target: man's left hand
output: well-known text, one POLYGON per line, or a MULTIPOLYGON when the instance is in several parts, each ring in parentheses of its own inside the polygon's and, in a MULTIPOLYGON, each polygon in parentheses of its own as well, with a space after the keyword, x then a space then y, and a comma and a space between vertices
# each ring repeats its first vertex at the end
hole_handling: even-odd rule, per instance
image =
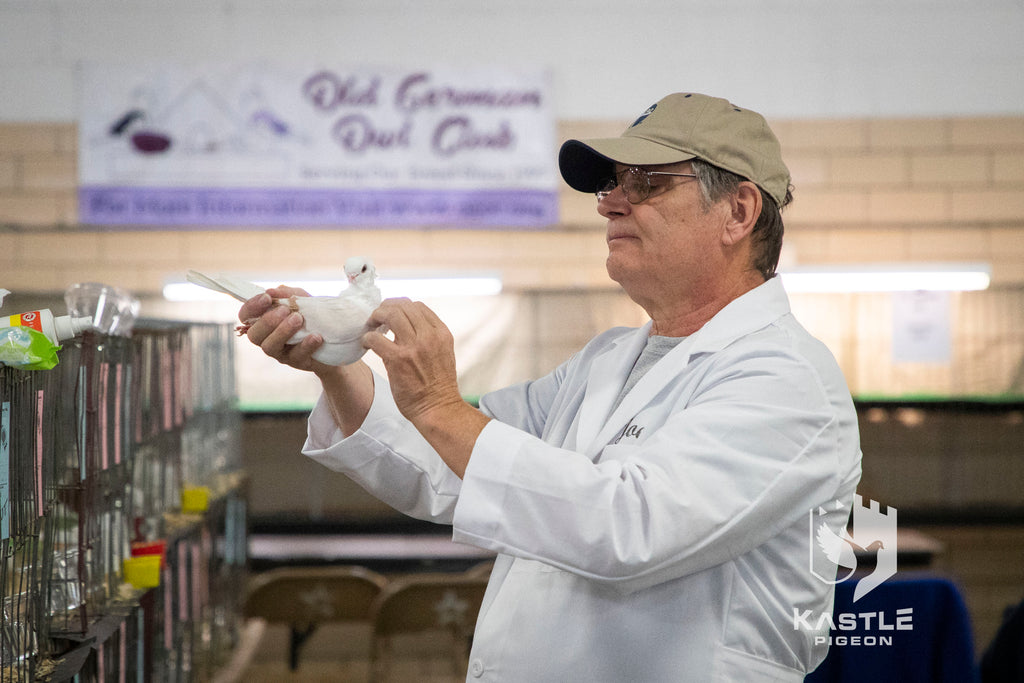
POLYGON ((386 370, 394 399, 399 410, 423 435, 456 474, 462 476, 476 439, 488 418, 461 399, 457 381, 453 335, 436 313, 424 304, 406 299, 388 299, 369 317, 368 324, 372 330, 389 329, 394 336, 390 339, 381 331, 371 331, 364 336, 363 344, 381 358, 386 370))

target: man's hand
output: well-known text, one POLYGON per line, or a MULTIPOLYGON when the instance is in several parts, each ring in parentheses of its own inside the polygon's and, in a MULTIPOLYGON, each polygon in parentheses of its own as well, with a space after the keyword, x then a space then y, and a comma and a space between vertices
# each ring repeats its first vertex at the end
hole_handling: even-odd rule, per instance
POLYGON ((274 301, 292 296, 309 296, 303 289, 279 286, 247 301, 239 310, 239 319, 249 327, 246 334, 250 341, 261 348, 265 354, 288 366, 316 374, 322 384, 326 401, 335 423, 346 436, 352 434, 360 427, 369 411, 374 395, 373 377, 368 366, 361 361, 343 366, 326 365, 313 359, 312 354, 324 341, 319 335, 311 334, 297 344, 286 343, 303 325, 302 317, 285 306, 274 301))
POLYGON ((249 300, 239 310, 239 319, 249 327, 245 334, 251 342, 261 348, 265 354, 286 365, 305 371, 323 372, 329 367, 315 361, 310 356, 324 341, 319 335, 309 335, 299 343, 289 345, 285 343, 303 326, 302 316, 276 301, 291 296, 309 296, 305 290, 283 286, 274 288, 268 289, 266 293, 249 300))
POLYGON ((381 357, 387 371, 393 394, 399 409, 406 418, 414 422, 436 410, 441 410, 463 402, 457 384, 454 351, 454 341, 450 331, 432 310, 422 303, 403 299, 388 299, 371 316, 368 322, 370 328, 376 330, 382 325, 393 332, 393 341, 379 331, 371 332, 364 336, 364 345, 381 357))
POLYGON ((382 326, 393 333, 393 341, 378 330, 364 335, 364 345, 381 357, 388 374, 393 396, 400 411, 414 425, 458 476, 463 475, 477 437, 489 419, 462 400, 457 383, 453 337, 450 331, 434 312, 421 302, 413 302, 407 299, 388 299, 372 315, 367 323, 375 331, 382 326))

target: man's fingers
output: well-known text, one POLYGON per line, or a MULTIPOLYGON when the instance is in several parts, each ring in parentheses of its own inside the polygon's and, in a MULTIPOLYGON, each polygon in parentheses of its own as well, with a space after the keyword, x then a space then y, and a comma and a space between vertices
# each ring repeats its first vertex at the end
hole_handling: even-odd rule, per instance
POLYGON ((405 357, 403 362, 422 366, 425 360, 440 350, 451 345, 451 333, 434 311, 421 302, 415 302, 403 298, 385 300, 371 315, 367 322, 371 330, 363 335, 362 345, 377 355, 387 364, 405 357))
POLYGON ((276 299, 285 299, 291 296, 309 297, 310 295, 305 289, 292 287, 284 285, 280 285, 276 287, 268 288, 266 291, 268 295, 276 299))
POLYGON ((386 326, 394 331, 396 337, 414 333, 416 329, 444 327, 443 323, 434 311, 422 302, 410 300, 406 298, 385 299, 380 306, 372 313, 368 321, 369 326, 375 328, 382 325, 386 326))
POLYGON ((447 327, 434 310, 430 308, 421 302, 417 302, 417 313, 424 324, 436 329, 441 328, 447 329, 447 327))
POLYGON ((257 345, 262 345, 265 339, 275 331, 285 319, 289 316, 290 312, 288 308, 283 306, 275 306, 266 310, 254 320, 251 320, 246 334, 250 341, 257 345))
POLYGON ((240 308, 238 316, 240 321, 245 322, 262 316, 273 304, 273 299, 269 294, 263 293, 246 301, 240 308))
POLYGON ((373 352, 379 356, 383 356, 385 354, 395 346, 394 342, 386 336, 387 327, 382 327, 370 331, 364 334, 361 340, 363 347, 373 352))
POLYGON ((253 320, 262 316, 275 306, 279 300, 286 299, 292 296, 310 296, 304 289, 288 287, 282 286, 271 288, 247 301, 241 306, 238 316, 243 323, 253 320))
POLYGON ((406 340, 415 337, 414 317, 411 313, 411 309, 416 305, 407 298, 386 299, 369 317, 367 324, 370 328, 375 329, 385 328, 391 330, 396 340, 406 340))
POLYGON ((279 351, 274 350, 277 355, 273 356, 280 361, 293 367, 304 369, 311 369, 317 362, 312 359, 312 354, 323 344, 323 339, 318 335, 310 335, 305 337, 297 344, 286 344, 281 347, 279 351))
POLYGON ((305 290, 282 285, 268 290, 244 303, 238 313, 243 325, 239 327, 253 344, 260 347, 264 354, 283 364, 302 370, 318 371, 330 367, 315 360, 311 357, 325 342, 320 334, 304 334, 299 343, 288 343, 304 326, 304 318, 280 301, 293 296, 310 296, 305 290))
MULTIPOLYGON (((298 352, 297 345, 286 344, 303 325, 301 314, 291 312, 287 307, 279 306, 270 310, 251 326, 247 333, 250 340, 262 349, 265 354, 290 365, 301 364, 306 359, 298 358, 302 354, 298 352)), ((316 344, 308 353, 312 353, 319 344, 316 340, 310 340, 308 336, 304 341, 309 345, 316 344)))

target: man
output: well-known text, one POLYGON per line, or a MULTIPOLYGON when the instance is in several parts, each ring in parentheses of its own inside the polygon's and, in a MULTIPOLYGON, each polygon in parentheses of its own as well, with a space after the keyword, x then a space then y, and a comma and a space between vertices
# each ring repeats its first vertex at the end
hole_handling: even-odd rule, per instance
POLYGON ((476 411, 458 395, 451 333, 428 307, 406 300, 386 300, 370 320, 393 330, 393 340, 373 331, 363 342, 383 359, 389 378, 375 377, 363 363, 333 369, 309 359, 318 339, 284 345, 302 321, 262 296, 243 305, 241 319, 263 315, 247 334, 273 358, 319 376, 324 394, 310 417, 306 455, 353 478, 387 503, 413 516, 454 524, 454 540, 497 551, 498 557, 476 628, 469 680, 534 682, 799 681, 822 660, 827 646, 792 615, 831 611, 832 588, 810 572, 809 510, 828 510, 822 518, 836 534, 844 526, 860 474, 859 438, 850 394, 832 356, 793 319, 776 271, 782 232, 780 208, 790 200, 789 179, 776 139, 760 115, 701 94, 669 94, 645 112, 619 138, 565 142, 558 157, 562 175, 575 190, 597 193, 599 213, 607 219, 608 273, 652 318, 644 328, 607 330, 546 377, 487 394, 476 411))

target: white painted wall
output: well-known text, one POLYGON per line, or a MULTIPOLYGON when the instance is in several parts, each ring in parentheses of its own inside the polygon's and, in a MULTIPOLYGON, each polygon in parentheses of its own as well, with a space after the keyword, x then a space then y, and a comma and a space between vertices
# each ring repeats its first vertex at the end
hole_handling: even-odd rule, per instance
POLYGON ((559 119, 631 118, 669 91, 690 90, 725 96, 737 103, 778 118, 956 116, 1024 113, 1024 0, 520 0, 512 3, 481 0, 0 0, 0 121, 70 121, 76 119, 76 66, 83 61, 243 61, 258 58, 279 60, 319 58, 331 66, 382 64, 405 66, 475 63, 543 65, 552 70, 559 119))

